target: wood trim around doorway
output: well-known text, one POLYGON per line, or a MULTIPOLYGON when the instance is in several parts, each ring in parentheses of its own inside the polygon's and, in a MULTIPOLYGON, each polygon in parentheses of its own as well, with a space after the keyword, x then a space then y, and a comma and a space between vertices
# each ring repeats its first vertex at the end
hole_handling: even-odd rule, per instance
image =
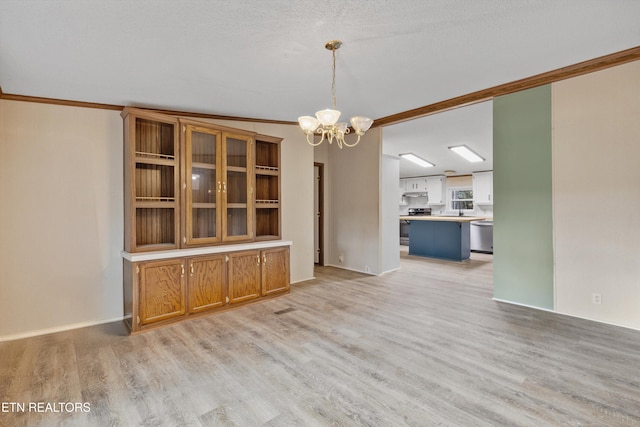
MULTIPOLYGON (((318 167, 319 176, 318 191, 318 210, 319 214, 318 227, 319 251, 318 257, 318 261, 317 265, 324 266, 324 197, 324 164, 322 163, 314 162, 314 167, 318 167)), ((314 174, 314 180, 315 178, 315 172, 314 174)))

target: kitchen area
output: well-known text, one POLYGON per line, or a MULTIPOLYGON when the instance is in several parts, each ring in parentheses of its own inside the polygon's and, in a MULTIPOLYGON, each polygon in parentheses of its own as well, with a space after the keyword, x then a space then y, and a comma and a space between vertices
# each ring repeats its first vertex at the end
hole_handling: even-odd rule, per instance
POLYGON ((409 248, 408 255, 414 255, 462 261, 469 258, 471 252, 493 253, 493 211, 492 171, 484 171, 462 176, 449 176, 443 175, 401 179, 399 187, 399 232, 400 244, 409 248))
POLYGON ((425 117, 385 128, 383 149, 385 153, 399 158, 399 235, 401 251, 407 251, 411 255, 460 261, 467 259, 474 253, 493 254, 493 131, 492 102, 488 101, 425 117))

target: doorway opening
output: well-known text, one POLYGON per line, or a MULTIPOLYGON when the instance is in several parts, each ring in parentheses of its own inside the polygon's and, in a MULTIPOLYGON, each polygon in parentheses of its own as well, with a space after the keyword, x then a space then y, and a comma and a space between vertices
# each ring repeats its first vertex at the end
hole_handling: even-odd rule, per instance
POLYGON ((314 263, 320 266, 324 266, 324 164, 322 163, 314 162, 314 246, 314 263))

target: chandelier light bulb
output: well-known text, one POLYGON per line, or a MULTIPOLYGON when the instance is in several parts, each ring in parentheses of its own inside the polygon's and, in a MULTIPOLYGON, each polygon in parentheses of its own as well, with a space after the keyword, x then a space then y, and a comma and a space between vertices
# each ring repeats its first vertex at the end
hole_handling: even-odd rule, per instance
POLYGON ((302 129, 305 133, 305 134, 312 133, 317 129, 320 124, 319 120, 311 116, 302 116, 298 118, 298 120, 299 124, 302 129))
POLYGON ((325 109, 320 111, 316 112, 316 116, 321 125, 326 126, 334 125, 338 120, 341 114, 341 112, 337 110, 329 109, 325 109))
POLYGON ((351 124, 354 129, 358 134, 362 133, 363 134, 372 126, 373 120, 369 118, 361 116, 355 116, 350 119, 351 124))

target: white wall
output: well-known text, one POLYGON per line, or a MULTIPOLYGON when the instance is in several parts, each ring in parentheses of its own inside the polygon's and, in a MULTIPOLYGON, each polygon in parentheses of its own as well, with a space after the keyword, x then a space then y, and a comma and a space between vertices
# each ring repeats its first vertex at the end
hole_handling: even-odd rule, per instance
MULTIPOLYGON (((10 339, 122 318, 123 311, 121 250, 123 246, 123 126, 119 111, 113 111, 0 100, 0 234, 0 340, 10 339)), ((282 239, 291 240, 291 281, 295 282, 312 278, 313 271, 313 150, 305 141, 297 126, 230 122, 224 124, 282 137, 282 239)))
POLYGON ((325 263, 347 269, 376 274, 381 273, 379 248, 380 240, 380 218, 379 214, 380 190, 381 129, 375 128, 369 130, 356 147, 340 149, 334 144, 327 148, 329 161, 331 169, 328 177, 331 208, 329 227, 326 231, 329 235, 329 258, 325 257, 325 263), (339 261, 339 255, 344 255, 344 262, 339 261))
POLYGON ((0 283, 0 340, 38 330, 111 320, 121 318, 123 313, 121 248, 123 244, 122 121, 118 111, 111 111, 0 100, 0 283))
POLYGON ((381 155, 380 194, 380 233, 380 270, 382 273, 392 271, 400 268, 399 222, 397 205, 398 199, 399 165, 400 161, 397 156, 381 155))
POLYGON ((640 329, 640 168, 638 162, 640 158, 640 60, 628 64, 553 84, 553 210, 555 250, 555 304, 558 312, 640 329), (592 304, 592 293, 601 293, 602 305, 592 304))

